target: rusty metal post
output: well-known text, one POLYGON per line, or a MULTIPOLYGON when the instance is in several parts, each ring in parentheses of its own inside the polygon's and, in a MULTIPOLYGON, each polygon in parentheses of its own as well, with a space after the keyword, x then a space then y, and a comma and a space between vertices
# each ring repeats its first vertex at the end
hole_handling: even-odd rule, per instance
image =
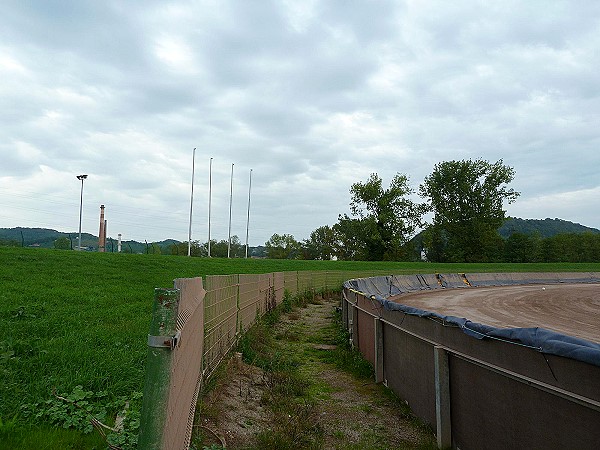
POLYGON ((341 312, 342 316, 342 323, 345 329, 348 330, 349 326, 348 315, 348 301, 346 295, 346 288, 343 288, 341 296, 342 300, 341 302, 342 304, 341 312))
POLYGON ((157 289, 155 291, 152 319, 148 339, 148 352, 146 366, 146 376, 140 422, 140 431, 138 441, 138 447, 147 450, 162 450, 164 426, 166 418, 170 373, 171 368, 172 352, 178 338, 176 334, 178 309, 180 297, 180 289, 157 289))

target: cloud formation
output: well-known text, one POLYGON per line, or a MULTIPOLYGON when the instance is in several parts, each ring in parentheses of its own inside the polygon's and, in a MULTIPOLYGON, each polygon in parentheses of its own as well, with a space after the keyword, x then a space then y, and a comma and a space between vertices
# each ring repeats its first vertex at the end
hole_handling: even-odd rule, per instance
POLYGON ((0 8, 0 207, 0 227, 39 226, 74 232, 78 225, 80 184, 74 175, 88 173, 84 188, 84 231, 98 233, 99 204, 105 204, 109 235, 139 240, 187 239, 193 147, 197 147, 194 200, 193 239, 207 240, 209 158, 213 158, 212 238, 227 238, 231 163, 234 167, 233 233, 245 238, 249 171, 253 168, 250 245, 262 244, 274 233, 290 233, 303 240, 318 226, 335 223, 339 213, 348 212, 350 185, 377 171, 387 183, 397 172, 408 174, 414 188, 442 161, 472 158, 500 160, 517 170, 512 186, 523 195, 507 208, 510 215, 525 218, 557 217, 600 229, 598 127, 600 83, 596 73, 600 56, 600 6, 592 2, 405 1, 401 2, 269 2, 219 1, 180 2, 84 1, 69 3, 49 1, 6 1, 0 8))

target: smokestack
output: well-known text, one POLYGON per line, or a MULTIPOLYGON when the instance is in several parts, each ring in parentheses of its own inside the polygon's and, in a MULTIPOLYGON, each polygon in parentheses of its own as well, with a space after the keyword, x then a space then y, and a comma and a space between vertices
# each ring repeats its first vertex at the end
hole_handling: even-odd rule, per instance
POLYGON ((99 232, 98 251, 100 252, 104 252, 105 250, 105 241, 104 237, 105 227, 106 223, 104 217, 104 212, 105 206, 101 204, 100 209, 101 209, 100 216, 100 227, 99 232))
POLYGON ((122 236, 120 232, 118 235, 118 252, 120 253, 122 249, 122 236))

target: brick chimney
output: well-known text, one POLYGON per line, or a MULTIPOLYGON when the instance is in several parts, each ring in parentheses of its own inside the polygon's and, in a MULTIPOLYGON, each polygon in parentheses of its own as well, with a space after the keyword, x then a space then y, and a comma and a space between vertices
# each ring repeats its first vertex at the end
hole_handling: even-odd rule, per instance
POLYGON ((104 212, 105 206, 101 204, 100 209, 101 209, 100 216, 100 227, 99 232, 98 251, 101 252, 105 252, 105 229, 106 223, 104 217, 104 212))

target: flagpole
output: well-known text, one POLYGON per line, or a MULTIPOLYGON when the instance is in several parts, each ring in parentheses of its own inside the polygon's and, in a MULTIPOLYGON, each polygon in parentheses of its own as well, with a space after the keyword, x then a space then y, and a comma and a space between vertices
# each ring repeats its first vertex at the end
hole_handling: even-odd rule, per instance
POLYGON ((211 257, 211 213, 212 191, 212 165, 213 159, 211 156, 209 163, 209 193, 208 216, 208 257, 211 257))
POLYGON ((245 257, 248 258, 248 251, 249 247, 248 243, 249 231, 250 209, 251 194, 252 178, 252 169, 250 169, 249 181, 248 198, 247 216, 246 237, 246 246, 245 257))
POLYGON ((192 256, 191 255, 191 246, 192 226, 192 222, 193 200, 193 195, 195 168, 195 156, 196 148, 194 148, 193 151, 192 173, 191 186, 191 193, 190 206, 189 221, 188 244, 188 257, 192 256))
POLYGON ((230 194, 229 211, 229 223, 228 244, 228 248, 227 257, 230 258, 231 248, 231 231, 232 209, 232 203, 233 183, 233 179, 234 165, 232 162, 231 169, 230 194))

